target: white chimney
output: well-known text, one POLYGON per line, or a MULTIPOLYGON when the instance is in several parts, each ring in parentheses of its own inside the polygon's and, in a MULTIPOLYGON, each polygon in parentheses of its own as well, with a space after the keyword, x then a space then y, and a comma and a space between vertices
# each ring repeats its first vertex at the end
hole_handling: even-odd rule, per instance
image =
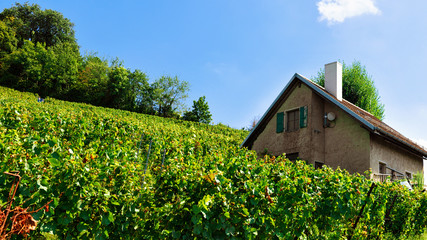
POLYGON ((331 62, 333 63, 325 64, 325 90, 334 96, 340 101, 342 100, 342 64, 338 62, 331 62))

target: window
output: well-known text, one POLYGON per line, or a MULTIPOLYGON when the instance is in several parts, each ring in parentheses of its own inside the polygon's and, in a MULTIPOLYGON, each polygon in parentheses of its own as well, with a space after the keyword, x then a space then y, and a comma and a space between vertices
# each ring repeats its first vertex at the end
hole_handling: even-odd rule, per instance
POLYGON ((386 174, 386 164, 381 162, 379 164, 379 173, 382 174, 386 174))
POLYGON ((298 159, 299 154, 297 151, 296 153, 292 153, 286 154, 286 159, 287 157, 290 161, 294 161, 298 159))
POLYGON ((323 167, 324 163, 315 161, 315 166, 314 164, 315 169, 321 169, 323 167))
POLYGON ((298 130, 300 126, 299 117, 299 109, 297 109, 295 110, 289 111, 285 114, 287 114, 287 130, 288 132, 292 132, 298 130))

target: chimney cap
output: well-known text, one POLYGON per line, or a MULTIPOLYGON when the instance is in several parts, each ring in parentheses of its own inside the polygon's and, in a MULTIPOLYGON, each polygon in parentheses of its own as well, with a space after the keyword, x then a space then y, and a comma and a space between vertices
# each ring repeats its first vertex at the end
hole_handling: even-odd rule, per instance
POLYGON ((325 64, 325 66, 333 64, 338 64, 342 66, 342 65, 339 61, 335 61, 333 62, 332 62, 325 64))

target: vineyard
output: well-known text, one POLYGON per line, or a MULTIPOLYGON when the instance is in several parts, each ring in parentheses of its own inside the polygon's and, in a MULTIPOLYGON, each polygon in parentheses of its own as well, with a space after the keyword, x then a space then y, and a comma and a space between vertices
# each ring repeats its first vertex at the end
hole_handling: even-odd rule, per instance
MULTIPOLYGON (((19 174, 21 178, 12 207, 34 212, 32 216, 37 224, 35 230, 28 233, 30 237, 53 236, 62 239, 303 239, 402 239, 423 233, 427 223, 427 193, 408 190, 395 183, 374 184, 363 175, 351 175, 343 170, 333 170, 327 167, 317 170, 301 161, 292 162, 283 157, 266 157, 259 159, 255 153, 239 146, 248 133, 219 124, 215 126, 158 117, 50 99, 38 103, 35 95, 0 87, 0 149, 1 171, 9 174, 0 174, 0 203, 4 212, 9 202, 8 198, 15 179, 11 174, 19 174)), ((14 219, 0 218, 4 231, 11 231, 13 225, 3 223, 14 219)), ((12 237, 26 236, 20 233, 12 237)))

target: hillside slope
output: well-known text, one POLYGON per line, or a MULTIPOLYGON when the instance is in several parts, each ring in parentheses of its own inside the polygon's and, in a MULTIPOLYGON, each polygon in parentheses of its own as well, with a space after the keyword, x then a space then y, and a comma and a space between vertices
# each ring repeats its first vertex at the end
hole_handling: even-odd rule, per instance
MULTIPOLYGON (((40 205, 50 199, 58 199, 45 217, 59 214, 57 223, 41 223, 41 229, 55 229, 62 225, 67 225, 78 214, 90 208, 93 213, 105 212, 106 216, 113 211, 105 203, 112 204, 115 210, 116 204, 133 206, 142 188, 142 181, 149 147, 150 149, 146 182, 150 182, 150 172, 153 167, 161 165, 164 153, 166 167, 170 161, 194 158, 223 150, 230 146, 237 147, 248 133, 244 131, 232 129, 222 125, 215 126, 164 118, 118 110, 96 107, 90 105, 47 99, 42 103, 37 102, 37 97, 33 94, 20 92, 0 86, 0 140, 1 172, 19 170, 23 179, 19 193, 19 201, 32 197, 27 206, 40 205), (60 214, 60 208, 67 211, 60 214), (59 200, 60 193, 65 194, 59 200)), ((11 184, 10 179, 5 176, 0 176, 3 195, 7 199, 8 190, 11 184)), ((87 220, 93 222, 103 218, 104 214, 88 216, 87 220)), ((147 183, 144 188, 151 186, 147 183)))
MULTIPOLYGON (((63 239, 165 239, 169 238, 192 239, 197 238, 220 239, 240 238, 257 239, 283 239, 310 238, 341 239, 352 235, 354 240, 391 234, 396 238, 421 233, 427 224, 427 198, 426 193, 409 192, 398 185, 389 183, 376 186, 369 196, 368 191, 372 182, 363 176, 349 174, 345 171, 326 168, 317 170, 301 161, 293 163, 282 157, 258 159, 255 153, 239 147, 247 132, 233 129, 223 126, 214 126, 157 117, 49 99, 39 104, 34 95, 0 87, 0 167, 2 172, 18 171, 22 178, 15 202, 30 210, 39 208, 52 200, 46 208, 32 215, 39 221, 36 231, 31 233, 31 237, 46 233, 52 233, 63 239), (364 211, 358 225, 354 224, 363 205, 364 211), (387 214, 392 221, 384 221, 387 214)), ((0 204, 6 205, 13 177, 2 174, 0 178, 0 204)))

